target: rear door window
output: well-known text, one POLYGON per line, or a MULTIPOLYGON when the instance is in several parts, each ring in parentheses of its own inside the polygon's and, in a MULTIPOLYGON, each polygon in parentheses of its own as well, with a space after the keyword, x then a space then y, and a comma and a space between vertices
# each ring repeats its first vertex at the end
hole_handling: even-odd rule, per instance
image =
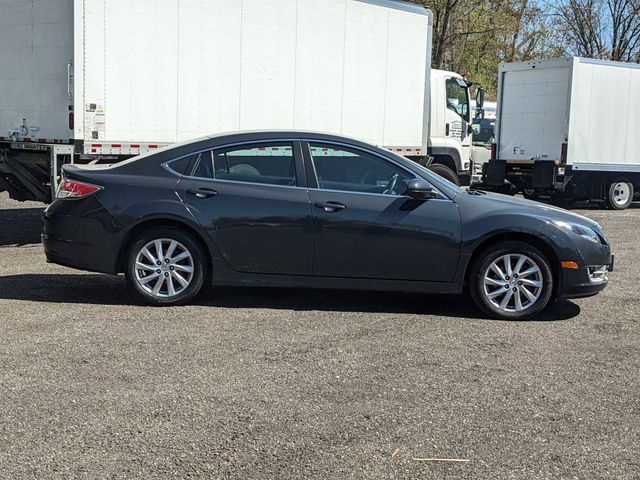
POLYGON ((266 143, 254 145, 214 150, 212 158, 214 169, 214 178, 220 180, 287 186, 296 186, 296 179, 295 162, 292 143, 266 143))

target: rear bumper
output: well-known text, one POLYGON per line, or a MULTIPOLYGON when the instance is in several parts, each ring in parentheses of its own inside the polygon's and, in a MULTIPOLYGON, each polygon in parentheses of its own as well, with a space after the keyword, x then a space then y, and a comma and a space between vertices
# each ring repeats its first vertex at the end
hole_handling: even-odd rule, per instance
POLYGON ((55 263, 60 265, 77 269, 110 274, 115 274, 115 269, 110 261, 104 259, 95 245, 80 243, 72 240, 62 239, 46 233, 42 233, 42 241, 46 257, 48 263, 55 263))
POLYGON ((45 253, 48 262, 82 270, 111 274, 117 273, 117 258, 120 244, 118 233, 112 229, 112 218, 95 198, 78 201, 70 200, 73 204, 65 205, 61 208, 54 202, 45 212, 43 216, 43 227, 42 240, 45 253))

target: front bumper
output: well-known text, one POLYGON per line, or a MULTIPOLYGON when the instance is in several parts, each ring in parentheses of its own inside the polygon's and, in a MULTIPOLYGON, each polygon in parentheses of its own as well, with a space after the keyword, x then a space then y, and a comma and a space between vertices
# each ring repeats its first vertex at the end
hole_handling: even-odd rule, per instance
POLYGON ((576 269, 563 269, 562 274, 562 286, 560 291, 558 297, 564 299, 589 297, 597 294, 607 287, 609 280, 607 274, 613 271, 614 263, 614 256, 610 254, 610 260, 604 264, 596 264, 576 269))

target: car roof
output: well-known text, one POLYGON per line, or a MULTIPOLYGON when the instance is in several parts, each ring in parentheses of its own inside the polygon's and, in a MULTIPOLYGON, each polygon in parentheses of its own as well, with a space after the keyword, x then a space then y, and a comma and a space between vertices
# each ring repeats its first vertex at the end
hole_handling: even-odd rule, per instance
POLYGON ((350 137, 326 132, 299 130, 252 130, 248 131, 228 132, 209 135, 201 139, 208 139, 213 140, 212 145, 219 145, 230 142, 232 143, 257 140, 300 139, 339 142, 368 147, 374 147, 375 145, 350 137))
POLYGON ((203 136, 172 144, 153 152, 149 152, 112 165, 114 167, 125 167, 134 170, 141 168, 139 160, 153 161, 159 164, 197 151, 257 141, 286 140, 308 140, 312 141, 340 143, 351 146, 377 150, 382 153, 382 149, 378 146, 345 136, 328 133, 298 130, 255 130, 253 131, 246 131, 228 132, 203 136))

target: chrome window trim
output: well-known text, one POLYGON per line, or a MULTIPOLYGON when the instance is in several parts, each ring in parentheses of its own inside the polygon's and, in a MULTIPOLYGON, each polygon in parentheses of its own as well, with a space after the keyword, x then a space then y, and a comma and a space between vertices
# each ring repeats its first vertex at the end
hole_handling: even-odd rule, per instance
MULTIPOLYGON (((423 177, 408 169, 391 158, 365 148, 342 142, 334 141, 326 141, 315 139, 309 139, 304 137, 294 138, 289 137, 281 139, 251 140, 224 144, 213 147, 202 148, 163 162, 161 166, 166 170, 179 178, 184 178, 192 180, 209 181, 249 185, 256 185, 279 188, 313 190, 364 195, 382 196, 388 198, 412 198, 405 195, 393 195, 364 192, 357 192, 345 190, 323 189, 316 187, 303 187, 295 185, 291 186, 265 183, 251 182, 246 182, 238 180, 215 179, 210 179, 181 174, 177 172, 170 167, 172 163, 187 157, 208 151, 227 148, 254 144, 262 142, 266 143, 283 142, 300 142, 308 144, 315 142, 355 149, 373 155, 391 163, 401 169, 405 171, 414 178, 421 178, 427 180, 438 194, 438 198, 429 199, 430 201, 441 200, 454 202, 435 185, 430 180, 423 177)), ((311 159, 311 163, 317 183, 317 175, 310 149, 309 150, 309 155, 311 159)))
MULTIPOLYGON (((377 196, 387 198, 401 198, 409 200, 414 198, 407 195, 386 194, 380 193, 362 192, 345 190, 327 189, 313 188, 309 188, 310 191, 313 190, 325 192, 330 192, 361 195, 373 196, 377 196)), ((443 195, 443 196, 435 198, 427 199, 430 201, 442 201, 453 202, 449 198, 443 195)), ((440 194, 440 192, 436 189, 437 193, 440 194)))
POLYGON ((282 185, 269 183, 249 182, 238 180, 217 179, 213 178, 206 178, 183 175, 180 177, 186 179, 203 181, 212 182, 219 182, 235 184, 252 185, 256 185, 264 187, 286 188, 291 189, 299 189, 308 190, 308 187, 302 187, 295 185, 282 185))

